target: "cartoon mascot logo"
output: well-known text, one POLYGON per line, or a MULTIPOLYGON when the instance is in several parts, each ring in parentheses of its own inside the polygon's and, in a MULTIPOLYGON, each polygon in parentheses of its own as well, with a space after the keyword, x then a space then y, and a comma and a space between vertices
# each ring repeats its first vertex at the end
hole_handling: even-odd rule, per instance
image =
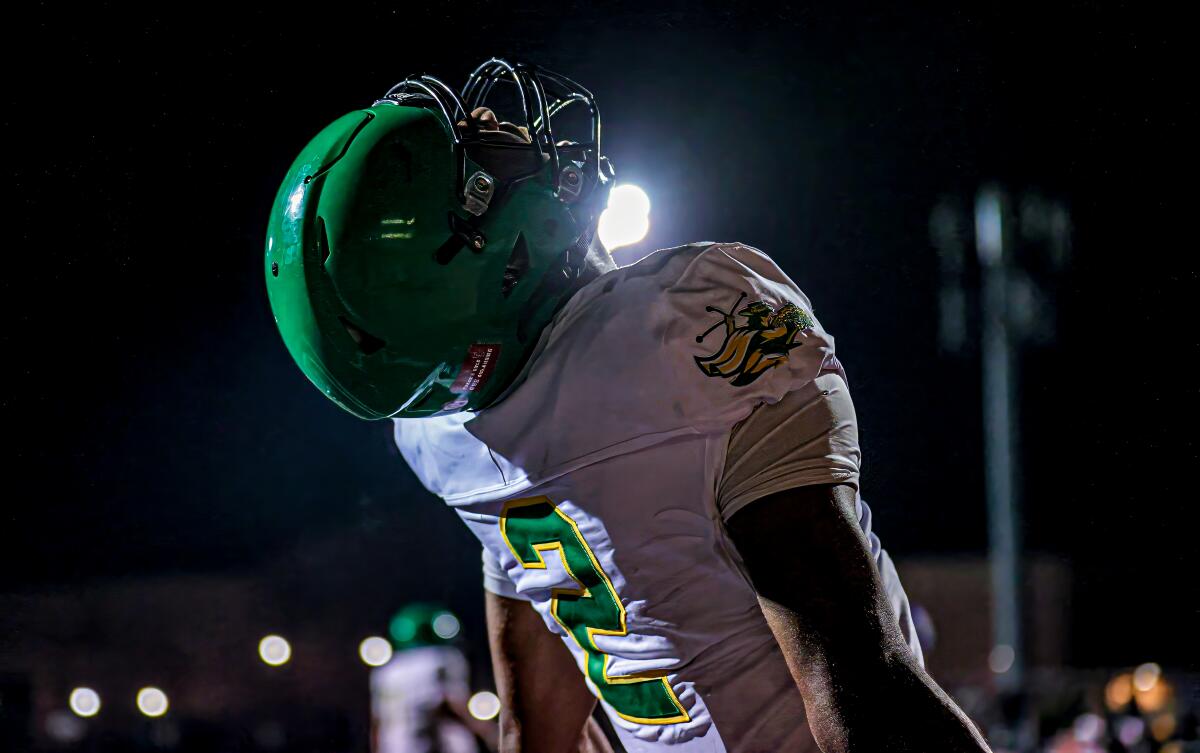
POLYGON ((725 328, 725 337, 719 349, 710 356, 695 356, 696 364, 706 376, 730 379, 733 386, 743 386, 751 383, 768 370, 786 361, 790 351, 804 343, 795 341, 801 331, 815 326, 811 316, 793 304, 787 303, 777 310, 762 300, 748 304, 736 314, 748 320, 739 327, 734 313, 747 294, 743 293, 728 312, 707 305, 705 311, 722 314, 723 319, 695 338, 698 343, 723 324, 725 328))

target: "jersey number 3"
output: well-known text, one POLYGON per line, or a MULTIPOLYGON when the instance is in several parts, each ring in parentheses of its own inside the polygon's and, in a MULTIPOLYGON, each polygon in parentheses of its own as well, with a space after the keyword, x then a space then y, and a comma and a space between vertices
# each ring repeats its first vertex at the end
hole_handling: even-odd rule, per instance
POLYGON ((626 611, 607 576, 573 520, 544 496, 507 502, 500 518, 500 529, 503 537, 517 559, 525 569, 546 569, 543 552, 557 550, 568 574, 579 586, 574 589, 556 589, 552 592, 551 611, 555 619, 575 640, 587 655, 587 674, 605 701, 624 719, 642 724, 666 724, 689 721, 689 717, 665 677, 610 677, 607 672, 609 656, 597 649, 594 635, 626 636, 626 611))

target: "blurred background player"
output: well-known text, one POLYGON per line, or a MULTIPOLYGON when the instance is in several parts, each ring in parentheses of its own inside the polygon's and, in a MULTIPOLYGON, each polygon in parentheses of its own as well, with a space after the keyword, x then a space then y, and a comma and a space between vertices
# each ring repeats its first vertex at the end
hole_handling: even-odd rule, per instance
POLYGON ((452 642, 459 631, 459 622, 453 613, 436 605, 417 603, 403 607, 390 621, 388 635, 394 647, 393 658, 386 664, 372 670, 370 677, 372 712, 372 752, 377 753, 475 753, 495 749, 496 723, 474 718, 468 710, 470 672, 466 657, 452 642))

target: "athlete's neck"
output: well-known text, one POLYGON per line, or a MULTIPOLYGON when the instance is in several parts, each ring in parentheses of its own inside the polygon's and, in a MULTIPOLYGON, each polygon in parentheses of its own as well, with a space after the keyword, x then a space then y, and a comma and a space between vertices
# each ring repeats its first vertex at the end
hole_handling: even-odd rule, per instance
POLYGON ((612 257, 599 240, 598 236, 593 239, 586 256, 583 268, 580 273, 580 283, 585 284, 608 272, 619 268, 612 257))

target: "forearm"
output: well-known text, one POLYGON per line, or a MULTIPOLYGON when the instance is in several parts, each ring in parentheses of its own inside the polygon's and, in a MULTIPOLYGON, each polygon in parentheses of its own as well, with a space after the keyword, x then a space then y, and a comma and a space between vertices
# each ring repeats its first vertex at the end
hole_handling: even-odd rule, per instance
POLYGON ((565 753, 603 751, 607 748, 601 732, 598 743, 588 722, 596 701, 587 688, 571 654, 559 637, 551 633, 529 603, 487 593, 487 616, 494 674, 501 703, 499 746, 501 753, 565 753))
POLYGON ((876 645, 884 644, 879 652, 861 651, 863 642, 844 632, 839 641, 818 645, 802 636, 807 634, 801 617, 788 607, 762 597, 762 609, 782 646, 786 641, 797 650, 784 650, 792 674, 800 688, 813 735, 825 753, 854 753, 884 751, 891 753, 976 753, 989 750, 979 732, 949 696, 925 672, 907 647, 880 634, 868 637, 876 645))
POLYGON ((728 526, 760 598, 760 604, 804 700, 813 734, 824 753, 896 752, 975 753, 989 750, 977 730, 915 660, 899 630, 855 514, 854 490, 843 486, 802 487, 766 497, 736 514, 728 526))
POLYGON ((575 746, 566 748, 548 748, 546 741, 538 739, 534 736, 523 732, 523 728, 515 717, 510 717, 511 725, 506 729, 501 727, 501 741, 498 749, 499 753, 536 753, 543 750, 562 750, 566 753, 613 753, 613 749, 601 728, 593 718, 589 718, 579 735, 575 746))

